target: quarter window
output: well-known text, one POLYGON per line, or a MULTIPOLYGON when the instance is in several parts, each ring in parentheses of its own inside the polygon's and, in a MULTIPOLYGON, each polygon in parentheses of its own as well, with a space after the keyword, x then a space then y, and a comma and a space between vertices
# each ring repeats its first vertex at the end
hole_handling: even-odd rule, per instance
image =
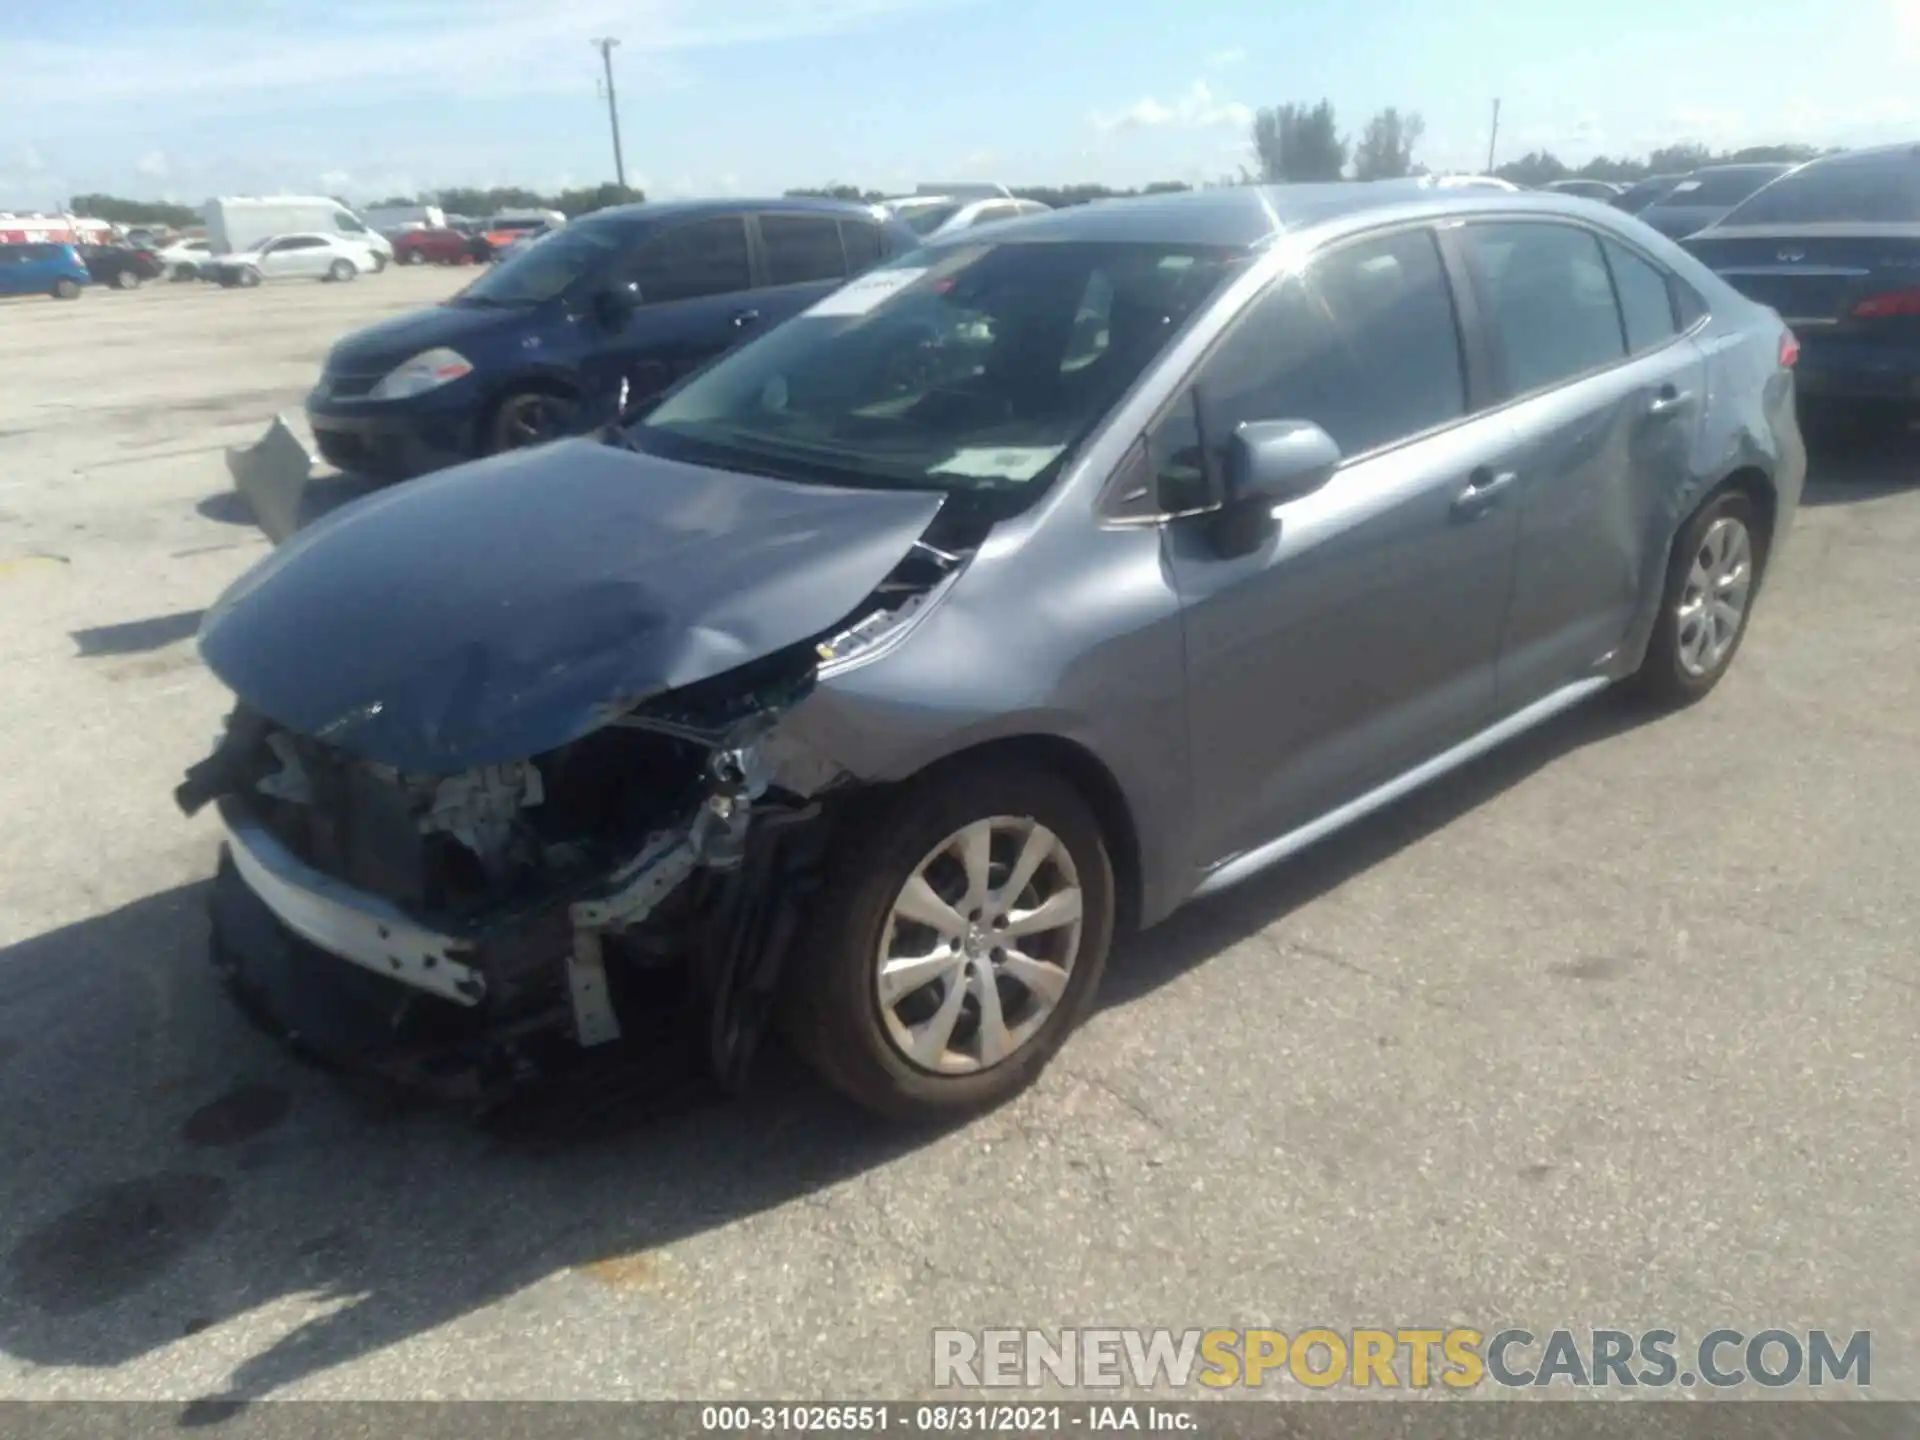
POLYGON ((1412 230, 1343 246, 1315 260, 1304 273, 1283 279, 1258 298, 1205 363, 1194 387, 1195 406, 1175 405, 1149 439, 1165 510, 1196 509, 1209 486, 1217 496, 1225 447, 1241 423, 1288 419, 1312 420, 1326 430, 1350 459, 1461 417, 1466 411, 1465 376, 1451 294, 1431 232, 1412 230))
POLYGON ((764 215, 759 219, 769 267, 769 283, 774 286, 844 278, 847 273, 846 258, 842 250, 839 227, 833 218, 820 216, 764 215))
POLYGON ((1621 320, 1597 236, 1570 226, 1539 223, 1468 225, 1461 233, 1470 273, 1501 348, 1508 393, 1523 394, 1549 386, 1622 359, 1626 352, 1621 320))
POLYGON ((1638 354, 1661 346, 1674 336, 1677 330, 1674 309, 1666 275, 1625 247, 1608 240, 1603 245, 1616 290, 1630 353, 1638 354))
POLYGON ((635 256, 630 272, 643 304, 653 304, 707 297, 748 290, 752 283, 745 223, 740 217, 724 217, 684 224, 655 236, 643 244, 635 256))

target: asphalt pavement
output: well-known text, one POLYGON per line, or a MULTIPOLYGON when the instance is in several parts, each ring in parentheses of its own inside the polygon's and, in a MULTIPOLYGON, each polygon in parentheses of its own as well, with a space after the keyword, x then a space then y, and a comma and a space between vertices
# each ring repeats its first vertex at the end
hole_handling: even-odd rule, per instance
POLYGON ((777 1054, 744 1099, 613 1111, 594 1135, 501 1135, 446 1116, 389 1110, 249 1028, 217 990, 204 960, 203 893, 216 855, 212 820, 181 818, 169 789, 209 747, 227 700, 193 654, 199 612, 267 548, 231 497, 221 454, 297 404, 338 332, 450 292, 459 276, 430 270, 238 293, 191 285, 0 306, 0 1098, 0 1395, 175 1400, 239 1396, 370 1398, 898 1397, 929 1393, 935 1327, 1395 1327, 1871 1330, 1875 1395, 1920 1399, 1920 992, 1920 644, 1920 442, 1857 445, 1817 455, 1808 497, 1732 675, 1704 705, 1650 722, 1602 698, 1247 887, 1121 946, 1100 1009, 1033 1091, 999 1112, 946 1132, 898 1131, 855 1115, 777 1054))

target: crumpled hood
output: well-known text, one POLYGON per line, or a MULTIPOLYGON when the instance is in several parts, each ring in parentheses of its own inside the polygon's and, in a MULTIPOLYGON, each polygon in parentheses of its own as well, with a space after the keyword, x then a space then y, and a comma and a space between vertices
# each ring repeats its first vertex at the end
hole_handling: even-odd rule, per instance
POLYGON ((850 615, 921 537, 943 501, 938 494, 828 488, 705 469, 578 439, 439 472, 355 501, 292 539, 231 586, 208 613, 198 642, 207 664, 246 705, 281 725, 406 771, 446 774, 541 754, 599 727, 616 709, 713 676, 820 634, 850 615))

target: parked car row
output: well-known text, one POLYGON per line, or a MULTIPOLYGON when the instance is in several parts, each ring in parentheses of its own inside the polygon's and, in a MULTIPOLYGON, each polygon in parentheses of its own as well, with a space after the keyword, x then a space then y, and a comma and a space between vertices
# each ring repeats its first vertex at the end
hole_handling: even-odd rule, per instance
MULTIPOLYGON (((741 1083, 759 1035, 777 1022, 834 1087, 887 1115, 946 1115, 999 1102, 1036 1075, 1092 1005, 1115 933, 1232 886, 1607 688, 1678 706, 1708 695, 1731 666, 1798 504, 1806 463, 1794 403, 1803 342, 1746 283, 1799 259, 1749 266, 1582 199, 1421 182, 1244 188, 1127 199, 922 237, 900 213, 821 201, 652 204, 587 216, 483 274, 450 302, 347 335, 329 353, 307 414, 328 460, 393 483, 279 548, 210 609, 200 649, 237 701, 223 742, 179 787, 183 809, 218 806, 227 847, 212 893, 214 958, 228 981, 316 1050, 394 1078, 486 1097, 615 1044, 683 1045, 727 1085, 741 1083)), ((1862 253, 1830 258, 1808 233, 1801 258, 1893 321, 1906 302, 1873 299, 1862 253)), ((1806 198, 1879 195, 1892 177, 1807 169, 1806 198)), ((242 491, 266 496, 267 455, 233 457, 242 491)))

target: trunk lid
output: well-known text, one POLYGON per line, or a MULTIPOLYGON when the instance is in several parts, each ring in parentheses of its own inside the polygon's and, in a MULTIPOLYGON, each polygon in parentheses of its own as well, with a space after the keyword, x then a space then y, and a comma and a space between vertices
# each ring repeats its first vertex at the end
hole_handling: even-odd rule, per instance
POLYGON ((435 474, 355 501, 298 534, 231 586, 208 614, 199 642, 208 666, 250 708, 287 728, 406 771, 440 775, 528 758, 579 738, 650 695, 696 683, 813 638, 844 620, 912 549, 944 502, 929 492, 840 489, 696 467, 582 439, 514 453, 435 474))
POLYGON ((1880 336, 1909 343, 1920 327, 1913 317, 1857 317, 1854 310, 1869 297, 1920 287, 1920 224, 1827 224, 1764 227, 1716 227, 1687 239, 1685 248, 1745 295, 1776 310, 1789 325, 1811 339, 1840 332, 1861 340, 1880 336))

